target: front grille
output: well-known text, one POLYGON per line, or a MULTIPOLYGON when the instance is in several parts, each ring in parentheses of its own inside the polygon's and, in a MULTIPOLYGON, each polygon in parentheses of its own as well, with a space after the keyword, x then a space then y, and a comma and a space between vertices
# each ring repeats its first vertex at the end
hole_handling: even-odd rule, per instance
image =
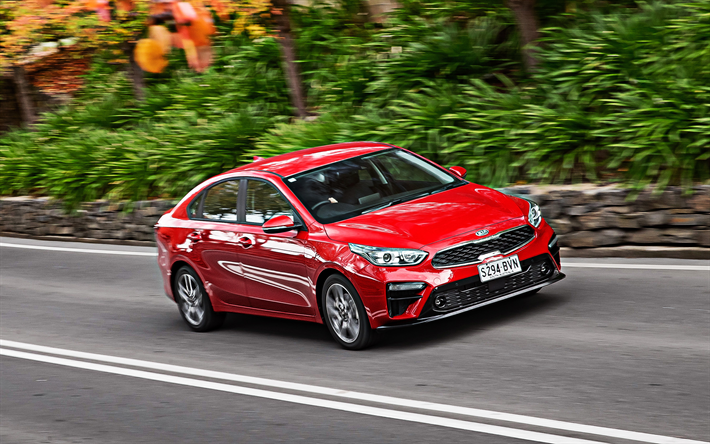
POLYGON ((448 284, 437 289, 430 294, 429 301, 433 301, 438 297, 443 297, 446 301, 444 305, 436 306, 432 304, 428 304, 435 313, 431 314, 446 312, 482 303, 519 290, 527 288, 551 278, 554 274, 554 268, 549 255, 545 254, 521 262, 522 272, 517 274, 487 282, 481 283, 478 275, 459 281, 448 284))
POLYGON ((432 266, 440 268, 452 267, 459 265, 479 262, 479 256, 491 252, 498 251, 503 254, 507 254, 519 248, 534 238, 534 230, 528 224, 502 233, 489 239, 482 239, 477 242, 473 242, 453 248, 442 251, 437 253, 432 260, 432 266))

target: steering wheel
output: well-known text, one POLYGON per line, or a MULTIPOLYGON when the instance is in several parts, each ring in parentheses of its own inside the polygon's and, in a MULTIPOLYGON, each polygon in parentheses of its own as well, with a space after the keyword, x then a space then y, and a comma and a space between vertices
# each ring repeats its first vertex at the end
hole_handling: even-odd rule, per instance
POLYGON ((328 204, 333 203, 329 200, 325 200, 320 202, 319 202, 312 206, 311 209, 312 212, 316 212, 316 210, 326 204, 328 204))

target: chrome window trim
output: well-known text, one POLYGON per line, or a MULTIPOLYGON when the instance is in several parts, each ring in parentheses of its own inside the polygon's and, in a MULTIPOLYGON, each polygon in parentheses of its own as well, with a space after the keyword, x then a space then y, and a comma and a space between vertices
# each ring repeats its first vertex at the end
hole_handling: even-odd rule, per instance
POLYGON ((495 239, 508 232, 519 229, 527 225, 533 228, 533 236, 530 240, 515 248, 507 251, 501 252, 502 255, 507 255, 519 250, 526 246, 537 238, 536 229, 529 224, 524 224, 512 228, 501 231, 493 235, 484 238, 467 241, 445 248, 436 252, 432 256, 432 267, 436 269, 446 269, 478 264, 483 262, 482 260, 478 260, 464 263, 446 266, 435 266, 433 262, 437 254, 453 249, 461 247, 466 245, 483 243, 495 239))

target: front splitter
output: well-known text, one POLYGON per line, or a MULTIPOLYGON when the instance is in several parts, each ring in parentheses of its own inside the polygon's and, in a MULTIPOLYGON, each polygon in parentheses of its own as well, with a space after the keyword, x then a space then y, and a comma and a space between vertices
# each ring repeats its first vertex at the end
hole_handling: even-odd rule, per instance
POLYGON ((382 325, 375 330, 381 330, 390 329, 413 326, 435 321, 458 315, 470 311, 498 302, 537 290, 560 281, 567 276, 563 273, 558 271, 552 278, 547 281, 492 299, 488 300, 484 302, 450 312, 424 318, 405 321, 399 323, 382 325))

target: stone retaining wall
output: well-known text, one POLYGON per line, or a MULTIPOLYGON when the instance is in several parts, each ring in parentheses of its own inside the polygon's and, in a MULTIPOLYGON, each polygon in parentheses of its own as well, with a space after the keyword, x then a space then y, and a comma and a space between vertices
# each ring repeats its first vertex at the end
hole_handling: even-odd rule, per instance
POLYGON ((634 199, 629 190, 607 187, 594 187, 583 190, 563 189, 550 189, 542 190, 536 187, 512 187, 506 191, 536 201, 541 207, 543 216, 556 231, 562 246, 573 248, 589 248, 628 245, 687 246, 710 247, 710 186, 695 187, 693 195, 684 195, 680 188, 670 187, 658 195, 648 191, 641 192, 634 199))
MULTIPOLYGON (((504 191, 534 200, 540 204, 545 218, 555 229, 560 239, 560 246, 581 249, 627 245, 641 245, 691 247, 710 247, 710 186, 697 186, 691 196, 685 196, 679 188, 669 188, 656 197, 648 190, 631 199, 628 190, 608 187, 591 187, 581 190, 570 187, 546 187, 525 186, 508 188, 504 191)), ((67 215, 60 202, 44 198, 16 198, 0 198, 0 232, 33 236, 58 236, 119 241, 153 241, 153 227, 159 216, 174 205, 176 201, 156 200, 133 203, 133 211, 125 211, 125 204, 102 201, 83 204, 78 211, 67 215)))
POLYGON ((154 242, 153 226, 162 214, 173 206, 177 201, 157 200, 134 202, 131 211, 126 211, 126 203, 110 203, 106 201, 100 201, 82 204, 77 211, 67 214, 60 201, 41 198, 14 197, 0 199, 0 229, 3 233, 18 234, 33 236, 59 236, 75 238, 123 241, 145 241, 154 242))

